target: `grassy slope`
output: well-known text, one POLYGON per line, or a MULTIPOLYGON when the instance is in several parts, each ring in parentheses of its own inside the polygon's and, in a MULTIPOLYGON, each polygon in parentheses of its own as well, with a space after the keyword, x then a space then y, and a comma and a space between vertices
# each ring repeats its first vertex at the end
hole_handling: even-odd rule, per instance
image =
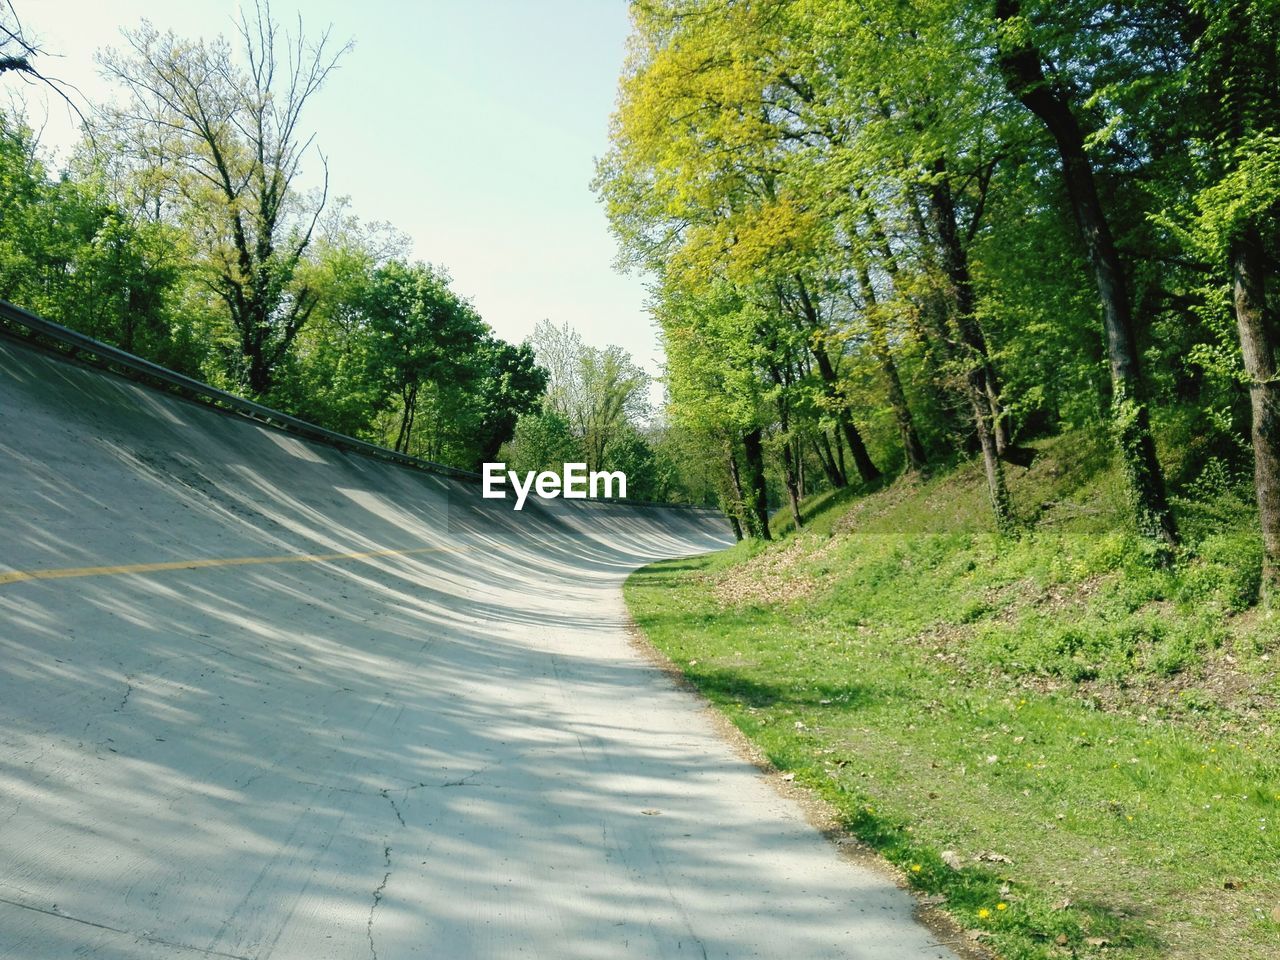
POLYGON ((1257 546, 1246 505, 1222 495, 1212 510, 1183 507, 1182 524, 1190 546, 1172 570, 1154 570, 1109 503, 1124 503, 1103 445, 1078 434, 1048 442, 1034 467, 1010 479, 1031 531, 1011 541, 989 535, 982 479, 972 466, 924 483, 903 481, 868 495, 829 497, 809 505, 806 529, 769 547, 747 544, 708 557, 657 564, 638 572, 627 585, 627 600, 640 627, 775 763, 835 805, 849 830, 879 848, 918 890, 946 898, 946 909, 1003 957, 1274 958, 1280 955, 1280 687, 1280 625, 1247 608, 1256 595, 1257 546))

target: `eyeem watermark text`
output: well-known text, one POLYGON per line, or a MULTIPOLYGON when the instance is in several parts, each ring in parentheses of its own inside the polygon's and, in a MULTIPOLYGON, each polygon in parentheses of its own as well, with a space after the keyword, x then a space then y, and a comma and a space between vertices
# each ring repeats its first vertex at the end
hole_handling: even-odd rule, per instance
POLYGON ((562 474, 551 471, 536 472, 528 471, 522 481, 517 471, 507 471, 505 463, 483 463, 483 498, 503 499, 506 495, 505 485, 509 479, 516 496, 514 510, 520 511, 531 491, 541 498, 550 499, 562 496, 567 499, 626 497, 626 474, 621 471, 593 471, 588 473, 586 463, 564 463, 562 474))

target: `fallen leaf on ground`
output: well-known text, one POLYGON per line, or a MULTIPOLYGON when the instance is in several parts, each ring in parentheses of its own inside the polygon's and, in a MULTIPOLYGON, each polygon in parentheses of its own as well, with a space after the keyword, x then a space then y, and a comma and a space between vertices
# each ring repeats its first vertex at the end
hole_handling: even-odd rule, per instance
POLYGON ((978 854, 975 858, 980 861, 998 863, 1013 863, 1012 859, 1002 854, 990 851, 986 851, 978 854))
POLYGON ((954 870, 959 870, 963 868, 963 863, 962 859, 957 852, 950 850, 945 850, 940 853, 940 859, 949 867, 954 870))

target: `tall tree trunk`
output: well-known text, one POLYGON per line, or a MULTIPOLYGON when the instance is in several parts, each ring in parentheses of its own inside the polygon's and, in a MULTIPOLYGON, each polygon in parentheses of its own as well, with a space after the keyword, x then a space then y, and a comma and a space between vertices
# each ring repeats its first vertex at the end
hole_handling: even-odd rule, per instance
POLYGON ((764 468, 762 433, 761 427, 756 427, 743 434, 743 447, 747 470, 747 481, 749 489, 748 512, 754 516, 760 538, 767 541, 772 539, 769 524, 768 504, 764 468))
POLYGON ((726 501, 722 501, 721 506, 721 510, 728 519, 736 541, 740 542, 745 538, 740 520, 732 505, 726 501))
POLYGON ((788 391, 792 383, 790 366, 779 367, 777 363, 770 361, 768 367, 771 376, 777 388, 776 399, 782 442, 782 462, 784 486, 787 492, 789 507, 795 527, 798 531, 803 526, 799 507, 801 483, 797 474, 798 458, 793 455, 793 447, 790 430, 789 401, 788 391))
POLYGON ((741 525, 745 526, 748 535, 757 537, 757 531, 750 512, 747 508, 747 504, 737 457, 732 444, 727 444, 726 449, 729 478, 734 499, 732 516, 735 516, 735 527, 740 526, 736 518, 741 518, 741 525))
POLYGON ((743 530, 736 514, 731 512, 727 514, 736 541, 742 541, 744 538, 743 530))
POLYGON ((1265 259, 1260 235, 1255 227, 1249 226, 1234 239, 1230 251, 1235 311, 1245 367, 1249 381, 1252 415, 1252 441, 1255 463, 1255 489, 1264 544, 1263 597, 1268 606, 1280 599, 1280 377, 1277 370, 1275 337, 1268 321, 1265 298, 1265 259))
POLYGON ((927 457, 915 427, 913 418, 889 344, 883 318, 878 314, 878 302, 867 267, 861 263, 858 267, 858 280, 864 303, 873 352, 879 364, 886 383, 889 401, 894 413, 903 447, 908 470, 912 472, 923 472, 927 464, 927 457))
POLYGON ((877 346, 877 356, 887 384, 888 396, 894 413, 909 472, 924 473, 928 464, 927 454, 916 430, 912 413, 894 360, 886 342, 877 346))
POLYGON ((836 462, 830 443, 825 431, 819 431, 817 435, 812 438, 812 443, 820 465, 829 483, 833 488, 838 489, 847 486, 847 481, 836 462))
POLYGON ((779 388, 777 403, 782 441, 782 461, 784 485, 787 492, 791 515, 796 529, 800 530, 803 526, 800 510, 800 484, 797 477, 797 458, 793 456, 793 446, 790 435, 790 421, 787 397, 783 390, 786 378, 777 367, 771 365, 770 370, 772 376, 779 388))
MULTIPOLYGON (((1028 42, 1004 43, 999 52, 999 63, 1007 89, 1044 123, 1056 141, 1070 205, 1087 252, 1101 303, 1112 385, 1112 419, 1133 502, 1138 528, 1144 535, 1170 548, 1177 544, 1177 533, 1150 427, 1149 411, 1145 401, 1133 328, 1132 310, 1125 284, 1122 264, 1098 195, 1092 165, 1086 153, 1083 134, 1065 93, 1044 75, 1040 51, 1028 42)), ((997 21, 1006 22, 1020 17, 1020 0, 994 0, 997 21)))
POLYGON ((795 461, 793 457, 793 448, 790 440, 784 440, 782 447, 782 453, 784 484, 787 491, 790 510, 796 530, 800 530, 803 526, 800 509, 800 500, 801 496, 795 461))
MULTIPOLYGON (((927 302, 909 321, 912 334, 919 342, 922 349, 925 376, 923 386, 928 402, 944 419, 946 433, 958 435, 964 430, 960 417, 944 386, 946 378, 942 371, 943 362, 951 358, 950 341, 946 328, 945 314, 940 314, 927 302)), ((880 254, 886 272, 896 284, 901 268, 882 224, 874 208, 868 205, 866 215, 873 242, 880 254)), ((927 227, 914 197, 910 197, 909 203, 911 218, 922 246, 927 249, 930 243, 927 227)), ((860 200, 864 198, 862 191, 854 189, 860 200)))
MULTIPOLYGON (((946 414, 950 434, 963 438, 964 449, 967 454, 982 452, 977 426, 965 422, 963 407, 969 406, 971 415, 976 419, 967 383, 955 385, 951 377, 943 372, 947 365, 957 365, 961 353, 960 338, 950 330, 948 295, 927 293, 921 303, 916 325, 917 335, 925 347, 925 361, 934 390, 934 405, 946 414), (958 402, 949 402, 949 397, 957 395, 958 402)), ((933 214, 932 198, 919 196, 922 191, 913 191, 907 204, 911 221, 922 247, 926 249, 942 242, 934 240, 919 205, 923 201, 933 214)), ((958 244, 958 233, 955 227, 953 206, 948 203, 943 222, 952 224, 948 234, 953 244, 958 244)), ((990 407, 990 395, 984 382, 983 391, 990 407)), ((981 348, 985 353, 985 341, 981 341, 981 348)), ((995 438, 999 454, 999 435, 995 438)), ((951 274, 944 269, 951 284, 951 274)), ((952 294, 952 310, 956 306, 952 294)))
POLYGON ((795 278, 803 312, 809 327, 808 347, 818 367, 826 395, 833 404, 837 421, 863 482, 869 483, 880 477, 881 473, 871 459, 860 433, 852 420, 847 401, 841 396, 837 374, 828 354, 820 339, 821 320, 801 276, 795 278))
MULTIPOLYGON (((966 253, 959 236, 950 189, 942 179, 937 179, 928 189, 929 210, 938 240, 955 312, 955 327, 965 354, 965 390, 971 409, 987 482, 989 499, 997 529, 1003 533, 1012 527, 1011 504, 1000 456, 997 432, 1000 418, 989 388, 990 374, 985 342, 974 316, 974 296, 966 253)), ((939 160, 936 172, 941 174, 945 169, 939 160)))
POLYGON ((815 359, 828 397, 836 403, 836 419, 844 440, 848 447, 860 477, 864 483, 869 483, 880 477, 881 473, 872 460, 861 436, 849 413, 847 405, 839 394, 838 378, 825 348, 819 343, 811 343, 810 349, 815 359))
POLYGON ((393 449, 398 452, 407 453, 409 448, 416 408, 418 389, 418 384, 414 383, 403 391, 403 397, 402 418, 396 441, 393 449))
POLYGON ((966 389, 958 388, 946 371, 947 365, 956 362, 956 353, 952 337, 947 328, 946 305, 942 296, 931 292, 925 295, 913 322, 914 334, 921 343, 924 354, 925 376, 933 406, 943 414, 946 432, 951 436, 962 439, 965 449, 971 453, 979 450, 976 433, 962 411, 968 403, 966 389))
POLYGON ((1002 456, 1009 445, 1006 423, 999 396, 999 382, 989 351, 985 336, 975 316, 975 298, 966 248, 962 240, 945 162, 940 157, 933 165, 934 180, 928 187, 928 198, 930 214, 940 246, 943 270, 946 275, 955 312, 955 326, 962 349, 969 355, 968 363, 980 366, 981 392, 990 410, 989 423, 997 454, 1002 456))

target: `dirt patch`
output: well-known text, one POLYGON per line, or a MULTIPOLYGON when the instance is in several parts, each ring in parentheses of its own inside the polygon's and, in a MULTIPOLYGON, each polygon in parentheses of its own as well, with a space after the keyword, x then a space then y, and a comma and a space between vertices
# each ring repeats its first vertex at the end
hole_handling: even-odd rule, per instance
POLYGON ((736 608, 751 605, 779 605, 809 598, 826 590, 835 579, 835 573, 816 573, 811 567, 833 551, 839 543, 835 538, 829 538, 815 548, 813 537, 796 537, 782 549, 770 549, 728 569, 714 578, 712 585, 713 595, 722 608, 736 608))

